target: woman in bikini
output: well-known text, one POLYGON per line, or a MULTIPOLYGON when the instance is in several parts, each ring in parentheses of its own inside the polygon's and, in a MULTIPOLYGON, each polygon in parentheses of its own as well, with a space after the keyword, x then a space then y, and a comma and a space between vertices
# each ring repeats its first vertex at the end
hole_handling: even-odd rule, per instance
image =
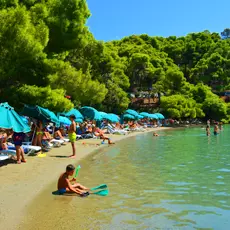
POLYGON ((38 121, 38 122, 36 126, 37 131, 36 129, 37 144, 35 145, 42 147, 42 143, 43 133, 44 135, 43 130, 43 126, 42 121, 38 121))

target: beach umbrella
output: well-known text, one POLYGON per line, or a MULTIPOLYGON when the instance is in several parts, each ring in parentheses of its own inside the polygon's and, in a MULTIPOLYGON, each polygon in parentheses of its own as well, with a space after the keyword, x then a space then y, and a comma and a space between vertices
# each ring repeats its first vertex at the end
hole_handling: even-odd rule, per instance
POLYGON ((67 125, 67 126, 71 125, 71 121, 66 117, 62 116, 59 116, 59 120, 60 124, 67 125))
POLYGON ((138 120, 143 119, 145 117, 139 114, 137 115, 139 116, 134 117, 138 120))
POLYGON ((85 106, 83 107, 82 107, 78 110, 81 112, 85 119, 95 120, 97 121, 101 121, 102 119, 102 118, 99 112, 95 109, 91 107, 85 106))
POLYGON ((56 124, 58 126, 60 125, 59 121, 56 115, 52 112, 47 109, 45 109, 39 106, 34 106, 24 105, 24 107, 21 113, 22 114, 29 117, 39 120, 47 122, 51 122, 56 124))
POLYGON ((118 115, 111 113, 107 114, 109 115, 109 119, 112 123, 116 123, 120 121, 120 119, 118 115))
POLYGON ((83 116, 80 112, 80 111, 76 109, 72 109, 68 112, 63 114, 64 115, 67 117, 72 116, 70 115, 74 115, 76 118, 77 120, 79 118, 83 120, 83 116))
POLYGON ((13 107, 12 107, 6 102, 0 104, 0 127, 6 129, 11 129, 15 132, 19 133, 21 132, 25 133, 30 132, 30 128, 23 120, 19 114, 15 111, 13 107))
POLYGON ((129 114, 135 117, 138 117, 139 113, 138 115, 138 112, 134 111, 136 110, 129 109, 125 111, 125 114, 129 114))
POLYGON ((135 120, 135 116, 132 115, 127 113, 128 114, 124 114, 123 117, 124 120, 135 120))
POLYGON ((100 114, 102 119, 110 120, 110 118, 108 114, 104 112, 101 112, 100 110, 99 114, 100 114))
POLYGON ((145 118, 149 118, 150 116, 150 114, 146 112, 142 112, 139 114, 145 118))
POLYGON ((42 108, 49 114, 51 122, 55 123, 56 127, 59 127, 60 126, 60 122, 58 118, 55 114, 56 113, 54 113, 48 109, 46 109, 42 108))
POLYGON ((155 119, 158 120, 159 118, 157 115, 153 114, 149 114, 149 118, 151 119, 155 119))
POLYGON ((20 116, 24 123, 28 124, 28 119, 24 116, 20 116))
POLYGON ((155 114, 158 118, 159 119, 161 120, 164 119, 166 118, 160 113, 155 113, 154 116, 155 114))

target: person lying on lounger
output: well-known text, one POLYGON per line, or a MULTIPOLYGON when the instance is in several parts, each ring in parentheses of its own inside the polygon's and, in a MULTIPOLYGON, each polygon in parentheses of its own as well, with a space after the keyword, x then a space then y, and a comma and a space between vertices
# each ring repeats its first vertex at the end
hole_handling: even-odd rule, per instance
POLYGON ((72 164, 68 164, 70 165, 67 165, 66 170, 64 173, 62 173, 58 180, 58 185, 57 183, 58 190, 60 194, 69 193, 75 193, 82 196, 85 196, 89 190, 89 188, 85 187, 79 183, 70 184, 72 183, 70 182, 76 182, 76 179, 74 178, 70 180, 69 177, 73 176, 75 169, 75 168, 72 164))
POLYGON ((105 136, 103 131, 98 128, 93 124, 92 127, 93 129, 92 130, 94 135, 100 137, 101 140, 102 138, 103 142, 106 140, 108 140, 108 144, 114 144, 109 137, 105 136))

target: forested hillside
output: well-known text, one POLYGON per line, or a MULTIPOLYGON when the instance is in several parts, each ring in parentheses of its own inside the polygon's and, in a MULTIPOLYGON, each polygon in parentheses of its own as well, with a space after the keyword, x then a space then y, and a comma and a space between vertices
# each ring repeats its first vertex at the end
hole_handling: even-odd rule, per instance
POLYGON ((229 36, 230 30, 226 29, 222 34, 207 31, 189 34, 185 37, 179 37, 171 36, 167 38, 159 37, 151 37, 147 35, 132 35, 121 40, 107 42, 97 41, 87 27, 85 22, 91 16, 85 0, 4 0, 0 2, 0 95, 1 101, 7 101, 12 105, 18 108, 25 104, 37 104, 55 111, 69 110, 73 106, 89 105, 108 112, 122 113, 130 104, 129 93, 135 88, 142 90, 147 90, 151 89, 153 93, 163 94, 160 101, 160 108, 167 116, 175 118, 189 118, 203 117, 227 121, 230 107, 225 103, 214 93, 230 89, 230 41, 229 36), (71 96, 71 100, 67 99, 66 95, 71 96))

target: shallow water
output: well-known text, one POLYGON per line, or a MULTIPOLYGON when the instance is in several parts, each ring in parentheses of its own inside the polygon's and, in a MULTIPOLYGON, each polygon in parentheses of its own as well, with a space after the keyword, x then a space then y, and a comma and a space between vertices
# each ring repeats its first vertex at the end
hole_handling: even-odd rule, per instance
POLYGON ((160 137, 154 137, 150 134, 143 134, 120 142, 114 146, 106 148, 97 153, 86 158, 81 163, 82 168, 79 174, 79 181, 85 185, 92 187, 105 182, 109 186, 110 194, 106 197, 101 197, 94 195, 84 198, 65 196, 51 196, 51 188, 47 188, 43 195, 29 208, 29 212, 21 229, 140 229, 230 229, 230 158, 229 147, 230 127, 226 126, 224 131, 218 136, 206 137, 204 129, 199 128, 163 131, 160 137))

